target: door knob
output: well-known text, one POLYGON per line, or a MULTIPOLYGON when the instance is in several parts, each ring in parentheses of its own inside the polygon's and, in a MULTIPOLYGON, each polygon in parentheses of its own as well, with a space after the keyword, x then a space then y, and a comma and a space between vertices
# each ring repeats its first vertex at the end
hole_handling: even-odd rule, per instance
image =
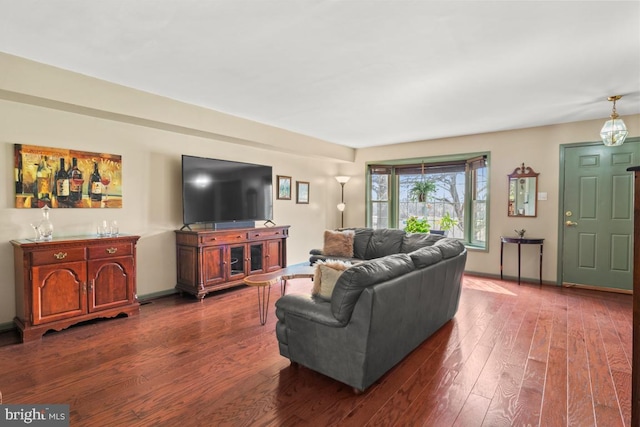
POLYGON ((566 226, 570 227, 573 226, 577 226, 578 224, 577 222, 569 221, 569 220, 565 222, 566 226))

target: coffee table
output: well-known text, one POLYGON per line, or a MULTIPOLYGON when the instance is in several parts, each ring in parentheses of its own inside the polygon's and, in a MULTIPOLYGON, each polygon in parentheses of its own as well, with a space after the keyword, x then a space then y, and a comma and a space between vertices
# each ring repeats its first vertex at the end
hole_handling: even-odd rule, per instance
POLYGON ((314 266, 303 264, 297 264, 292 266, 277 270, 272 272, 250 275, 244 278, 244 283, 250 286, 258 287, 258 299, 260 322, 262 326, 266 323, 271 285, 281 282, 281 295, 285 295, 287 280, 297 278, 313 278, 314 274, 314 266))

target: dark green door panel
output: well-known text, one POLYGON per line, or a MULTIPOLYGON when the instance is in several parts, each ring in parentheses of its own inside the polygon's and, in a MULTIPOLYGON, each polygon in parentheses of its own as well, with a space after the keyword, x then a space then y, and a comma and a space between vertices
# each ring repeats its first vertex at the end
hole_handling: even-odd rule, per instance
POLYGON ((617 147, 608 147, 597 145, 567 147, 564 152, 563 226, 562 261, 562 281, 566 283, 628 290, 632 289, 633 175, 625 170, 629 167, 637 165, 640 160, 640 144, 636 142, 617 147))

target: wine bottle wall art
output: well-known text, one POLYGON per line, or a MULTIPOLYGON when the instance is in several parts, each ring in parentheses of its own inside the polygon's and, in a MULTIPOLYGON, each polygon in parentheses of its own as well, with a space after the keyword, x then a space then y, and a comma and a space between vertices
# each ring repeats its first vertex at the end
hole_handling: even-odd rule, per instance
POLYGON ((122 208, 122 161, 120 155, 18 144, 14 144, 15 208, 41 208, 45 206, 52 208, 122 208))

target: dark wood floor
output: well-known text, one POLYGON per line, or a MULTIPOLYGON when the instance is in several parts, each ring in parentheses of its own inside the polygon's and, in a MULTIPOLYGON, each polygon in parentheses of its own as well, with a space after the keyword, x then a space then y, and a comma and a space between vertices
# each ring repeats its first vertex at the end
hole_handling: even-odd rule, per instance
MULTIPOLYGON (((39 343, 17 344, 15 332, 0 334, 0 389, 5 403, 70 403, 72 426, 92 425, 165 426, 333 425, 516 426, 630 426, 632 319, 632 296, 525 284, 466 276, 458 315, 363 394, 354 396, 350 388, 305 368, 292 366, 278 354, 273 305, 280 291, 274 286, 267 325, 259 326, 256 288, 244 288, 209 296, 201 303, 177 296, 164 297, 143 306, 139 318, 98 321, 45 335, 39 343)), ((311 282, 301 279, 290 282, 289 292, 308 291, 311 282)))

